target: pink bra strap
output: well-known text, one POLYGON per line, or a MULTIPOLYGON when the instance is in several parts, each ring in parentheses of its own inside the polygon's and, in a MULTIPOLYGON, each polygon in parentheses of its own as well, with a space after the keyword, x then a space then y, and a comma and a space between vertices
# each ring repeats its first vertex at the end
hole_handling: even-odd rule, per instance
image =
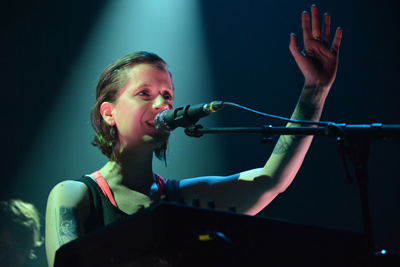
MULTIPOLYGON (((99 171, 97 171, 91 174, 91 175, 96 181, 98 185, 101 189, 103 193, 110 202, 116 207, 118 207, 113 196, 108 184, 104 178, 99 171)), ((166 180, 159 175, 155 173, 156 182, 158 189, 160 198, 162 196, 164 187, 166 183, 166 180)))
POLYGON ((97 171, 93 173, 92 172, 91 176, 94 177, 98 185, 101 189, 103 193, 110 202, 116 207, 117 207, 117 205, 112 194, 108 184, 104 178, 99 171, 97 171))

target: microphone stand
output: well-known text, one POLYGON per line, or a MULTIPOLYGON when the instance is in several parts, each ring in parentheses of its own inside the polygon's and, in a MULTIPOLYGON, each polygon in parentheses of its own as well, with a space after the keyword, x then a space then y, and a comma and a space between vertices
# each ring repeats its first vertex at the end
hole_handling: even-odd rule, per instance
MULTIPOLYGON (((338 147, 338 151, 343 157, 348 156, 350 162, 354 169, 354 175, 358 190, 362 217, 363 233, 368 255, 372 266, 375 266, 375 251, 369 201, 368 196, 368 160, 370 149, 370 139, 377 139, 383 140, 388 139, 400 139, 400 124, 389 124, 385 125, 380 123, 351 125, 343 124, 332 124, 324 126, 310 127, 275 127, 268 125, 261 127, 205 128, 200 125, 193 125, 186 128, 185 132, 188 136, 200 138, 203 134, 262 134, 264 137, 262 143, 272 143, 272 135, 296 135, 300 136, 309 135, 328 136, 337 138, 338 147)), ((348 176, 346 181, 350 181, 348 176)))

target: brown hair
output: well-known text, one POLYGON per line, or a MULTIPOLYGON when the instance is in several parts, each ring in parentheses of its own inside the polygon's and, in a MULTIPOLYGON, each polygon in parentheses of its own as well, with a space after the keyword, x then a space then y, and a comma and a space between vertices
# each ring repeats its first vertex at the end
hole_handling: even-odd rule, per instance
MULTIPOLYGON (((127 82, 126 76, 124 73, 125 70, 132 67, 137 64, 143 63, 147 63, 163 70, 167 70, 172 80, 172 75, 169 70, 166 62, 156 54, 144 51, 139 51, 125 56, 117 60, 111 64, 104 70, 99 79, 96 92, 96 101, 91 110, 91 123, 95 131, 95 136, 92 144, 98 147, 102 153, 112 160, 115 160, 114 149, 115 142, 118 142, 118 135, 112 133, 113 130, 111 126, 106 123, 100 113, 100 107, 103 102, 114 102, 116 99, 116 95, 119 91, 127 82)), ((166 156, 167 142, 155 149, 154 152, 157 158, 164 161, 166 164, 166 156)))

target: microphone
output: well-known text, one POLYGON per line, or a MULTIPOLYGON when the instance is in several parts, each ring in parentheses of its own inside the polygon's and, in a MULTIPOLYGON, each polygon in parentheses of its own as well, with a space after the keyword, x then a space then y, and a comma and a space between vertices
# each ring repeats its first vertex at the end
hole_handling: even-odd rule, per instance
POLYGON ((173 110, 164 110, 157 114, 154 120, 154 127, 158 130, 166 132, 170 132, 179 127, 188 127, 194 125, 199 119, 219 110, 224 106, 223 101, 214 101, 210 103, 197 104, 193 106, 187 105, 188 106, 179 107, 173 110))

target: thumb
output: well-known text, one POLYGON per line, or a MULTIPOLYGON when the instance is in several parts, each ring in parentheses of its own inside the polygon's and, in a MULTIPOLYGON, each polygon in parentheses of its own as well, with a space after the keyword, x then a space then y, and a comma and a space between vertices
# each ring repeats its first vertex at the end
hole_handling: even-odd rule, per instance
POLYGON ((298 43, 296 35, 293 33, 291 33, 290 38, 290 40, 289 49, 291 53, 296 61, 297 62, 303 55, 299 47, 298 48, 298 43))

